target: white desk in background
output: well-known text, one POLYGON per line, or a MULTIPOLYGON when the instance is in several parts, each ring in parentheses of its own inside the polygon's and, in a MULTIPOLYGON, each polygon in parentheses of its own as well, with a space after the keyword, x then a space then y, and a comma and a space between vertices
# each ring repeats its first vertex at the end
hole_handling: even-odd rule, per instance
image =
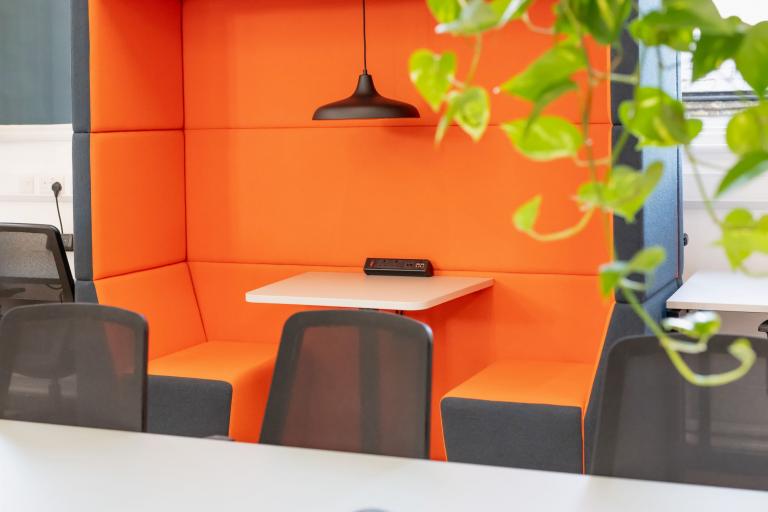
POLYGON ((493 279, 484 277, 439 276, 429 277, 377 276, 368 276, 361 271, 353 273, 331 272, 307 272, 259 288, 246 293, 246 302, 257 303, 299 305, 406 311, 424 310, 481 290, 493 286, 493 279))
POLYGON ((667 308, 681 310, 708 310, 730 312, 761 313, 768 313, 768 278, 756 278, 737 273, 723 272, 697 272, 686 281, 667 301, 667 308))
POLYGON ((162 511, 205 512, 273 511, 350 512, 373 509, 389 512, 461 511, 644 512, 682 511, 710 512, 727 510, 743 512, 768 510, 768 492, 640 481, 355 454, 38 424, 0 420, 0 510, 11 512, 75 511, 82 512, 162 511))

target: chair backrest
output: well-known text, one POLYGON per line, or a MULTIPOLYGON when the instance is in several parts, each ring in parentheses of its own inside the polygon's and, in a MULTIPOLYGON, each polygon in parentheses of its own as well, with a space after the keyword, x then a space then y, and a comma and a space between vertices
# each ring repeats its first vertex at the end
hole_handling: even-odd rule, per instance
POLYGON ((43 303, 57 303, 72 302, 74 298, 74 284, 59 230, 53 226, 29 224, 8 224, 0 223, 0 315, 15 306, 43 303))
POLYGON ((392 314, 364 311, 314 311, 298 313, 289 318, 284 327, 261 435, 261 443, 420 458, 428 458, 432 339, 431 328, 419 322, 392 314))
MULTIPOLYGON (((609 353, 606 368, 606 378, 599 415, 595 449, 590 472, 601 475, 768 490, 768 340, 750 339, 759 359, 746 376, 735 382, 721 387, 700 387, 689 384, 675 369, 654 337, 634 337, 620 340, 609 353)), ((738 363, 726 350, 736 337, 722 335, 712 339, 706 353, 685 356, 686 361, 694 371, 704 374, 720 373, 736 367, 738 363)))
POLYGON ((0 321, 0 418, 122 430, 141 431, 145 430, 147 366, 147 325, 143 317, 125 310, 93 304, 49 304, 17 307, 9 311, 0 321))

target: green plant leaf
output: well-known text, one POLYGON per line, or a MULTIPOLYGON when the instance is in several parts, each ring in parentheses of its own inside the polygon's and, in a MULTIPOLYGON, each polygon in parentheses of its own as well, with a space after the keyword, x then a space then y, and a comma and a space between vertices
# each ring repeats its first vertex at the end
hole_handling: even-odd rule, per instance
POLYGON ((609 295, 620 285, 635 290, 642 290, 646 287, 641 283, 628 279, 633 274, 639 274, 650 275, 654 273, 658 266, 662 264, 666 258, 666 253, 663 247, 657 246, 652 246, 642 250, 637 253, 628 261, 615 261, 601 265, 599 272, 601 293, 605 296, 609 295))
POLYGON ((583 143, 582 133, 570 122, 563 118, 555 116, 540 116, 530 123, 525 118, 503 123, 501 127, 505 132, 517 150, 527 157, 533 160, 550 160, 567 157, 575 156, 583 143))
POLYGON ((628 28, 633 37, 647 46, 667 46, 679 51, 689 51, 694 40, 694 26, 686 20, 681 19, 673 14, 659 11, 653 11, 632 22, 628 28))
POLYGON ((436 27, 436 33, 449 33, 462 36, 477 35, 495 27, 499 21, 498 13, 492 6, 492 5, 484 0, 468 0, 467 4, 462 8, 458 18, 449 22, 442 23, 436 27))
POLYGON ((661 9, 652 11, 639 18, 630 24, 630 33, 638 40, 649 46, 665 45, 679 51, 690 51, 693 43, 700 38, 734 35, 743 30, 744 25, 738 17, 723 19, 720 15, 717 8, 711 0, 664 0, 661 9))
POLYGON ((763 99, 768 83, 768 20, 753 26, 748 29, 741 45, 735 56, 735 60, 737 68, 746 82, 751 86, 759 98, 763 99))
POLYGON ((434 53, 427 49, 420 49, 413 53, 409 61, 410 79, 424 99, 428 102, 433 111, 437 112, 451 87, 451 83, 455 75, 456 65, 456 55, 450 51, 444 54, 434 53))
POLYGON ((702 129, 702 121, 695 119, 686 119, 684 106, 681 102, 672 98, 660 89, 649 87, 640 87, 635 90, 635 99, 624 101, 619 108, 619 117, 629 131, 638 138, 638 146, 671 146, 690 143, 702 129))
POLYGON ((597 207, 604 211, 617 214, 629 222, 633 222, 637 213, 643 206, 648 196, 652 193, 663 176, 664 168, 663 163, 657 161, 650 164, 644 172, 639 172, 627 166, 618 166, 613 169, 605 182, 598 182, 590 181, 581 186, 577 194, 577 199, 584 208, 597 207))
POLYGON ((437 141, 441 140, 449 123, 454 120, 474 141, 479 141, 486 129, 490 119, 490 105, 489 96, 485 88, 473 86, 460 91, 453 91, 447 95, 448 108, 437 129, 437 141))
POLYGON ((754 220, 752 213, 743 208, 738 208, 731 211, 724 219, 722 229, 722 237, 718 242, 724 249, 731 266, 735 269, 741 268, 746 259, 755 253, 768 254, 768 214, 754 220))
POLYGON ((468 36, 480 34, 489 30, 500 28, 513 19, 519 18, 528 8, 533 0, 494 0, 490 2, 483 0, 467 0, 466 5, 462 6, 457 17, 440 23, 436 28, 436 33, 450 33, 454 35, 468 36))
POLYGON ((619 284, 624 277, 629 274, 626 262, 616 261, 601 266, 599 270, 599 277, 600 291, 603 296, 609 296, 619 284))
POLYGON ((721 319, 717 313, 709 311, 698 311, 679 318, 666 318, 662 320, 662 326, 669 331, 676 331, 689 337, 705 341, 718 333, 721 327, 721 319))
POLYGON ((738 50, 743 39, 743 35, 739 33, 731 35, 711 35, 703 34, 697 43, 692 58, 692 80, 695 81, 705 76, 712 71, 717 69, 727 60, 734 57, 738 50))
POLYGON ((739 161, 732 167, 728 171, 720 183, 716 193, 717 198, 729 190, 735 187, 746 183, 768 171, 768 152, 761 151, 744 154, 739 161))
POLYGON ((652 246, 642 250, 635 254, 628 264, 628 268, 630 272, 646 274, 651 274, 666 260, 666 252, 663 247, 657 246, 652 246))
POLYGON ((451 22, 457 19, 461 11, 461 6, 458 0, 427 0, 427 4, 430 11, 438 23, 444 23, 451 22))
MULTIPOLYGON (((569 9, 578 22, 594 39, 603 44, 610 44, 616 41, 620 35, 625 23, 631 14, 632 6, 632 0, 565 0, 565 6, 561 9, 569 9)), ((558 18, 565 16, 564 12, 558 12, 558 18)), ((564 27, 568 27, 571 23, 567 23, 564 27)))
POLYGON ((749 153, 760 151, 768 151, 768 102, 761 101, 758 105, 746 109, 734 115, 730 120, 727 127, 726 138, 727 144, 733 152, 739 155, 745 155, 749 153))
POLYGON ((537 195, 519 207, 517 209, 513 215, 513 225, 521 232, 527 233, 532 231, 537 220, 542 199, 542 195, 537 195))
POLYGON ((713 0, 662 0, 663 10, 674 14, 680 19, 696 27, 707 31, 714 32, 731 29, 724 22, 713 0))
POLYGON ((528 9, 534 0, 492 0, 491 5, 498 18, 498 20, 495 26, 500 27, 512 20, 520 18, 528 9))
POLYGON ((560 88, 564 82, 573 84, 570 78, 575 72, 585 68, 585 60, 582 51, 575 42, 569 40, 556 45, 541 55, 523 71, 516 75, 500 86, 500 89, 510 94, 536 103, 553 88, 560 88))

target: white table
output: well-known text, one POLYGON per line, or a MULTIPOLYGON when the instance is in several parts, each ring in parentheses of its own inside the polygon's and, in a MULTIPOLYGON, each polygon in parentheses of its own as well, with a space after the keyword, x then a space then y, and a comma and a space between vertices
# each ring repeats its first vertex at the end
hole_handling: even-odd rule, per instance
POLYGON ((707 310, 735 312, 768 313, 768 279, 748 277, 742 274, 725 272, 697 272, 686 281, 667 301, 668 309, 689 310, 707 310))
POLYGON ((209 512, 270 511, 354 512, 369 507, 389 512, 432 511, 457 512, 495 510, 612 512, 687 511, 708 512, 730 510, 741 512, 768 510, 768 493, 575 475, 309 450, 15 422, 0 421, 0 510, 9 512, 74 511, 80 512, 161 511, 209 512))
POLYGON ((494 279, 482 277, 438 276, 430 277, 368 276, 361 272, 355 273, 327 272, 307 272, 262 287, 246 293, 246 301, 252 303, 283 304, 405 311, 424 310, 492 286, 494 279))

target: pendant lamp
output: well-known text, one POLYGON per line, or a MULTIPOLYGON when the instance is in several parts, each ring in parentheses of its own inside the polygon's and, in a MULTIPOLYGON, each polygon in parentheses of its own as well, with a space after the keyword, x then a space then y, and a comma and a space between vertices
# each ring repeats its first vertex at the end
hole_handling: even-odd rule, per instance
POLYGON ((352 95, 345 99, 324 105, 318 108, 313 115, 313 120, 339 120, 389 118, 420 118, 417 108, 407 103, 385 98, 378 93, 374 85, 372 76, 367 73, 366 17, 366 1, 362 0, 363 40, 363 72, 359 77, 356 89, 352 95))

